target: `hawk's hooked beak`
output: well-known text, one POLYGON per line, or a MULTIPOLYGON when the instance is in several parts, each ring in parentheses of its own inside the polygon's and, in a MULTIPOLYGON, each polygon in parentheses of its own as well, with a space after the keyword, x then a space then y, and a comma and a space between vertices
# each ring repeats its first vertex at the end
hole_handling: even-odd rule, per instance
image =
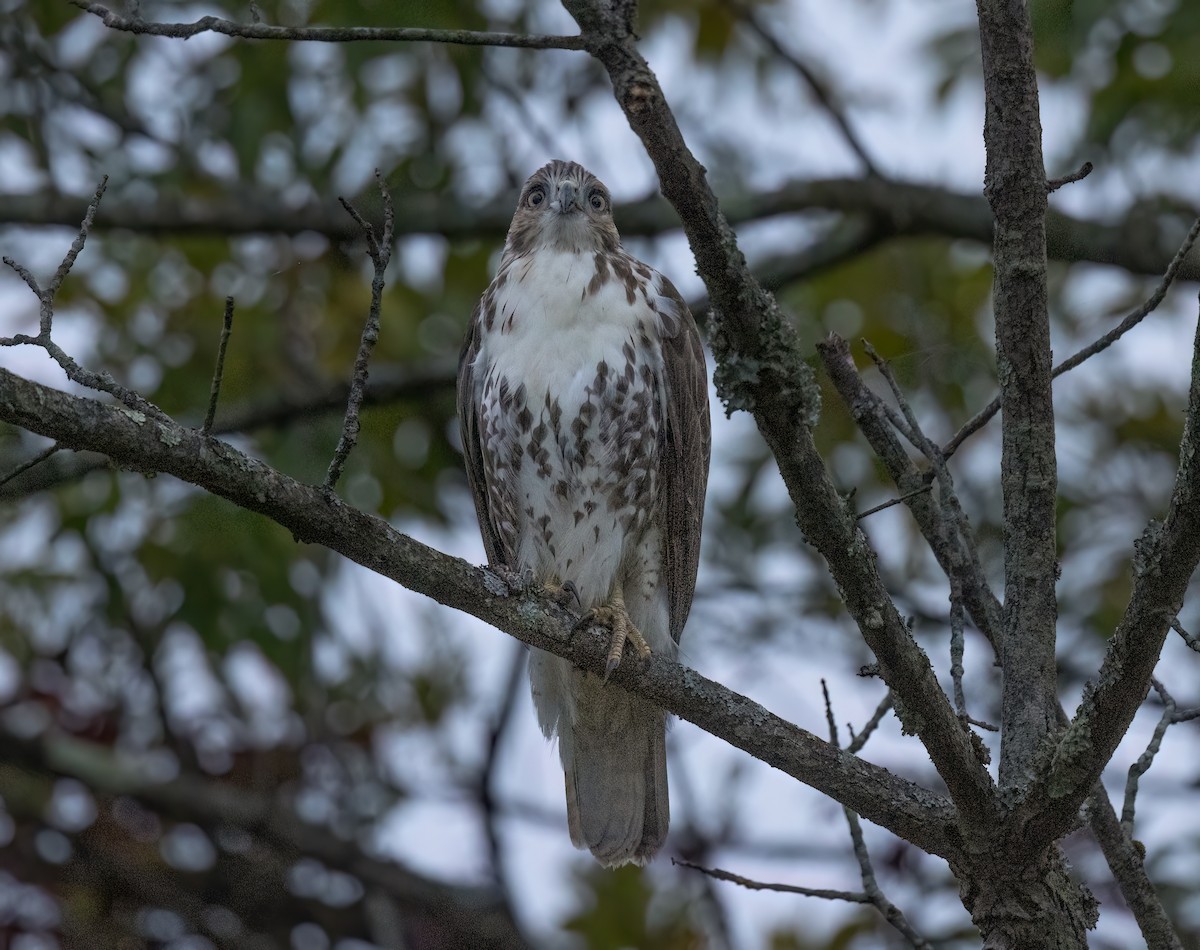
POLYGON ((566 214, 578 208, 577 200, 577 191, 574 183, 568 181, 560 183, 555 199, 551 202, 550 207, 561 214, 566 214))

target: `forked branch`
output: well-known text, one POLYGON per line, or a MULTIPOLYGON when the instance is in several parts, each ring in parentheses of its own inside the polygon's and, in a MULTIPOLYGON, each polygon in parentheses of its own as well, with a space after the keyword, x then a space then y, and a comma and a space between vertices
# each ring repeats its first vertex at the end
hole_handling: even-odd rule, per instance
POLYGON ((359 415, 368 382, 370 358, 380 333, 380 317, 386 270, 390 260, 394 237, 394 213, 390 193, 380 172, 377 168, 375 174, 382 198, 384 213, 383 232, 377 236, 374 229, 348 201, 342 198, 342 204, 364 233, 373 267, 370 308, 361 336, 353 371, 341 435, 327 472, 323 487, 326 492, 332 492, 340 477, 346 460, 356 444, 360 426, 359 415))

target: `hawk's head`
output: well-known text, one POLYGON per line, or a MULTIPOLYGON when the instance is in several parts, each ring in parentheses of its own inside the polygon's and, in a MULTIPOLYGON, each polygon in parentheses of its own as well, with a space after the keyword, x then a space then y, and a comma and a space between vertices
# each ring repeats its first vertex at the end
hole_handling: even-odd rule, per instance
POLYGON ((554 160, 536 171, 525 183, 511 224, 506 243, 506 256, 519 256, 541 248, 582 253, 613 251, 618 247, 619 239, 611 214, 611 200, 607 187, 592 174, 576 163, 554 160))

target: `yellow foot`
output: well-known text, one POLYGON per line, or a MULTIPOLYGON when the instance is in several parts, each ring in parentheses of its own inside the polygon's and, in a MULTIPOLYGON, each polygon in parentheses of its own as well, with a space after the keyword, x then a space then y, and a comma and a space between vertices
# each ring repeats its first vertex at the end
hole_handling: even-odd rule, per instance
POLYGON ((611 631, 611 641, 606 663, 605 682, 620 664, 627 641, 631 643, 643 661, 651 657, 651 650, 644 637, 629 618, 621 595, 616 593, 610 603, 592 608, 584 613, 576 625, 576 629, 596 625, 608 627, 611 631))

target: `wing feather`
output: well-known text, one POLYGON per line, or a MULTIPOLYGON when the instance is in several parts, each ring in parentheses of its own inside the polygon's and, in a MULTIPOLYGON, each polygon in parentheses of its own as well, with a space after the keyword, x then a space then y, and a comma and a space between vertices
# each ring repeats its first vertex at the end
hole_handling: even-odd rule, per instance
POLYGON ((466 339, 460 357, 457 381, 457 409, 468 484, 473 498, 489 565, 513 567, 490 510, 488 483, 479 424, 481 382, 487 371, 478 365, 481 335, 480 321, 482 301, 475 308, 469 322, 466 339))
POLYGON ((676 320, 660 320, 665 380, 665 420, 660 478, 662 497, 657 514, 663 543, 664 575, 667 586, 671 636, 678 642, 690 611, 698 571, 703 511, 711 448, 707 369, 703 347, 695 322, 680 294, 665 276, 657 275, 662 284, 662 295, 674 303, 676 320))

